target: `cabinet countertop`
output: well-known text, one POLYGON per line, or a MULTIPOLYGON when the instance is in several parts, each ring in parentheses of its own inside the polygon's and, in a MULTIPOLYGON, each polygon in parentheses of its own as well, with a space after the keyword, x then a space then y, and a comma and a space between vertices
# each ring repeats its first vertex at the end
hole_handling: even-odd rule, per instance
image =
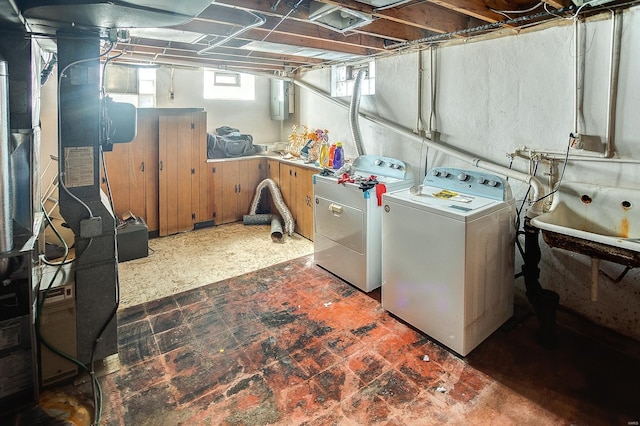
POLYGON ((317 170, 322 170, 314 164, 310 163, 306 163, 301 159, 297 158, 287 159, 284 158, 278 154, 272 153, 259 153, 259 154, 248 156, 229 158, 219 158, 207 159, 207 162, 221 162, 238 161, 249 160, 259 158, 263 158, 275 160, 279 161, 279 162, 317 170))

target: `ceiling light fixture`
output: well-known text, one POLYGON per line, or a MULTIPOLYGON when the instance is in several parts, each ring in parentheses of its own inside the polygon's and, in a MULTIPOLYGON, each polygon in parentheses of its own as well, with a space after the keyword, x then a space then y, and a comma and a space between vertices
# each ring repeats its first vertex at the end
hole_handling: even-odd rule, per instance
POLYGON ((310 6, 309 20, 314 22, 320 25, 341 33, 366 25, 372 22, 373 18, 368 15, 336 5, 322 3, 315 1, 311 1, 310 6))

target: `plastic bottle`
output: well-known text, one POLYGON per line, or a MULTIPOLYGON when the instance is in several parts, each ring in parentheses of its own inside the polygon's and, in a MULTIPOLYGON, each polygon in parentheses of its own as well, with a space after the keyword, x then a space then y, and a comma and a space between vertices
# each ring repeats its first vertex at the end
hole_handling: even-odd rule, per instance
POLYGON ((342 142, 337 142, 336 147, 334 152, 333 163, 333 168, 337 170, 341 168, 343 164, 343 153, 342 142))
POLYGON ((323 140, 320 147, 319 156, 319 166, 323 168, 324 168, 328 167, 329 163, 329 147, 328 142, 323 140))
POLYGON ((332 144, 329 150, 329 156, 328 163, 328 167, 333 167, 333 163, 334 155, 336 147, 336 144, 332 144))

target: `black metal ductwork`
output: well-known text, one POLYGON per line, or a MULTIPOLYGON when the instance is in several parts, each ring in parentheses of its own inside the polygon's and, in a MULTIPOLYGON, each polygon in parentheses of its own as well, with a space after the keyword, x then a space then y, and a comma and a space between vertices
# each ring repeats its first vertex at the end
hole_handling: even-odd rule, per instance
POLYGON ((77 314, 77 347, 78 359, 85 364, 102 359, 117 352, 116 318, 112 315, 117 303, 117 258, 115 250, 115 220, 108 203, 100 188, 100 150, 100 40, 97 34, 68 34, 58 33, 59 122, 59 170, 60 174, 59 187, 60 212, 75 235, 75 271, 77 314))
POLYGON ((211 4, 211 0, 200 0, 178 1, 167 0, 123 1, 113 0, 109 1, 83 0, 22 0, 18 1, 21 12, 28 22, 40 31, 49 32, 51 28, 72 30, 83 29, 148 28, 169 26, 187 23, 197 16, 211 4))

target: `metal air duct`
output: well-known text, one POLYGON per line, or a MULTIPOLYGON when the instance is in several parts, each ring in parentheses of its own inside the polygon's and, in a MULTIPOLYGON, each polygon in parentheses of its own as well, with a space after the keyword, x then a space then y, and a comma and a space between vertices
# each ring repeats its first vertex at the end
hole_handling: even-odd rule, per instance
MULTIPOLYGON (((1 200, 0 221, 0 253, 5 253, 13 250, 13 227, 12 208, 13 204, 12 191, 10 184, 10 133, 9 116, 8 63, 0 56, 0 196, 1 200)), ((0 263, 0 274, 4 274, 6 267, 5 262, 0 263)))

